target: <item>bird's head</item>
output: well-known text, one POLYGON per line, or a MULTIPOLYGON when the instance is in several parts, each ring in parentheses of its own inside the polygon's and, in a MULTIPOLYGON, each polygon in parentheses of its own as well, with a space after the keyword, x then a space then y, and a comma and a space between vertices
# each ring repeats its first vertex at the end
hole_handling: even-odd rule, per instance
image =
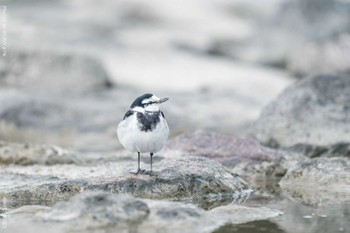
POLYGON ((147 111, 154 112, 159 111, 159 108, 160 104, 168 100, 170 98, 162 98, 162 99, 152 94, 145 94, 141 96, 135 99, 135 100, 130 107, 130 109, 131 109, 138 112, 143 112, 147 111))

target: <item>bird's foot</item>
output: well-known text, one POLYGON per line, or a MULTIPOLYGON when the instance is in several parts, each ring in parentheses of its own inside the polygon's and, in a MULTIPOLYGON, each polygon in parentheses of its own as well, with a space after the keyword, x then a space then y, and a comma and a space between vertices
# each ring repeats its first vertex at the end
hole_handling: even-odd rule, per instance
POLYGON ((156 173, 153 171, 147 171, 144 173, 150 176, 156 176, 156 173))
POLYGON ((147 171, 144 169, 139 169, 135 172, 130 172, 130 173, 135 175, 142 174, 147 174, 147 171))

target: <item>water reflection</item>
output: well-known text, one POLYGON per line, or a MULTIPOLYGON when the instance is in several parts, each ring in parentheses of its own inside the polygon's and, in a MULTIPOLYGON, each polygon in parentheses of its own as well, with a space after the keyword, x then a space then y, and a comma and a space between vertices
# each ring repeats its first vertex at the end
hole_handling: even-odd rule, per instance
POLYGON ((273 208, 280 208, 285 214, 276 219, 270 220, 280 226, 280 228, 289 233, 296 233, 300 232, 311 233, 328 233, 343 232, 350 233, 350 203, 349 201, 331 205, 319 207, 306 206, 291 200, 286 199, 282 201, 271 206, 273 208))
MULTIPOLYGON (((343 233, 350 233, 350 201, 324 206, 307 206, 281 195, 273 196, 265 196, 260 193, 250 196, 238 195, 233 201, 231 196, 228 198, 222 195, 220 199, 209 197, 198 199, 193 199, 181 202, 195 203, 202 208, 209 210, 222 205, 230 205, 235 204, 253 207, 264 206, 281 211, 285 214, 275 218, 267 220, 255 221, 242 224, 227 224, 215 230, 215 233, 237 232, 244 233, 262 233, 266 232, 273 233, 334 233, 338 232, 343 233)), ((9 224, 6 222, 11 218, 7 218, 7 211, 11 209, 15 206, 22 206, 24 203, 17 197, 11 197, 11 199, 0 199, 0 223, 7 227, 9 224)), ((31 199, 30 205, 49 206, 54 203, 47 204, 49 200, 41 199, 31 199)))
POLYGON ((254 196, 243 205, 252 206, 265 206, 282 211, 284 214, 276 218, 268 220, 250 222, 243 224, 228 224, 221 227, 214 231, 216 233, 226 233, 230 232, 249 233, 261 233, 265 232, 274 233, 334 233, 338 232, 345 233, 350 233, 350 201, 324 206, 307 206, 288 198, 275 197, 273 198, 262 198, 259 196, 254 196))
POLYGON ((233 225, 235 224, 228 224, 224 226, 221 227, 212 233, 230 233, 234 232, 245 233, 284 233, 286 232, 281 229, 280 229, 278 225, 274 223, 267 220, 261 220, 263 221, 258 221, 241 224, 233 225))
POLYGON ((249 189, 248 190, 244 190, 236 193, 220 194, 218 195, 214 194, 210 195, 191 198, 185 199, 180 199, 176 201, 178 201, 186 203, 192 203, 203 209, 208 210, 214 209, 214 208, 227 205, 238 204, 242 204, 246 202, 250 197, 251 193, 252 194, 253 190, 249 189))

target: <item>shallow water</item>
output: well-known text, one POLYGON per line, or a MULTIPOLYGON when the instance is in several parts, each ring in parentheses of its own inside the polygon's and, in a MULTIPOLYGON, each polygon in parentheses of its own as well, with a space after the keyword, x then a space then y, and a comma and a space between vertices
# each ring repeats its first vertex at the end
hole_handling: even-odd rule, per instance
MULTIPOLYGON (((277 196, 273 198, 263 198, 259 195, 254 196, 242 203, 235 203, 235 204, 247 206, 264 206, 282 211, 284 214, 276 218, 265 220, 255 221, 242 224, 226 224, 215 230, 214 233, 227 233, 231 232, 250 233, 264 233, 266 232, 273 233, 334 233, 338 232, 345 233, 350 233, 350 201, 326 206, 308 206, 297 202, 287 197, 283 197, 277 196)), ((2 208, 0 208, 0 218, 1 222, 5 223, 7 219, 6 213, 9 209, 7 205, 10 204, 2 201, 2 208)), ((229 205, 234 203, 229 203, 231 204, 220 202, 223 205, 229 205)), ((7 232, 5 228, 0 232, 7 232)), ((40 203, 45 206, 45 202, 40 203)), ((11 202, 16 201, 12 199, 11 202)))
POLYGON ((270 200, 268 204, 264 203, 254 202, 254 204, 247 202, 246 205, 258 205, 262 204, 282 211, 284 214, 274 219, 250 222, 242 224, 227 224, 214 231, 216 233, 241 232, 239 233, 262 233, 266 232, 273 233, 334 233, 339 232, 346 233, 350 233, 350 201, 335 204, 322 207, 307 206, 287 198, 273 201, 270 200))

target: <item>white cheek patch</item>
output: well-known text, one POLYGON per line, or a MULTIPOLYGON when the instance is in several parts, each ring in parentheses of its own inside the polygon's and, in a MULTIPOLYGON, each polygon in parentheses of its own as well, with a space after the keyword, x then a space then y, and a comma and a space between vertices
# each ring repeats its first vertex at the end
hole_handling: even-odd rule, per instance
POLYGON ((145 105, 145 110, 148 111, 159 111, 159 105, 157 104, 151 104, 146 106, 145 105))

